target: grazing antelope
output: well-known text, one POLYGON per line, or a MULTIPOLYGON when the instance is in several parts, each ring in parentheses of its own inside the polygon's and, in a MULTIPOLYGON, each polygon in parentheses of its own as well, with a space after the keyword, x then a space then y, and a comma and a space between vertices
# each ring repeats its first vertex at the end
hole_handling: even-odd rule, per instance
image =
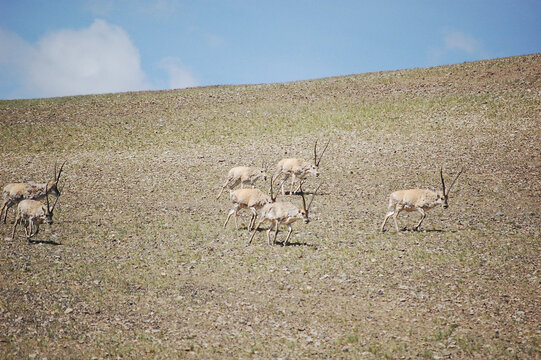
POLYGON ((442 167, 440 170, 440 175, 442 183, 442 192, 437 192, 426 189, 416 189, 402 190, 394 192, 390 195, 388 210, 389 210, 381 226, 382 233, 389 217, 392 215, 397 233, 399 232, 397 221, 397 217, 402 210, 409 212, 417 211, 422 215, 420 220, 417 225, 413 228, 416 232, 427 215, 425 212, 441 204, 444 209, 448 209, 448 199, 449 193, 456 181, 463 171, 463 167, 460 171, 451 184, 451 185, 447 191, 446 190, 442 167))
MULTIPOLYGON (((293 230, 291 224, 298 220, 302 220, 306 223, 309 223, 309 210, 316 194, 321 184, 317 188, 312 197, 307 207, 306 202, 302 188, 302 181, 299 187, 302 199, 303 209, 300 209, 295 205, 289 202, 273 202, 265 205, 261 211, 261 218, 248 242, 250 244, 259 228, 260 225, 265 221, 271 222, 271 225, 267 231, 268 244, 273 245, 276 241, 279 228, 279 225, 288 225, 289 231, 284 243, 284 247, 287 244, 293 230), (274 226, 275 232, 273 241, 271 243, 270 233, 274 226)), ((272 181, 271 183, 271 199, 272 197, 272 181)))
POLYGON ((267 180, 267 176, 266 169, 259 169, 243 166, 238 166, 240 167, 235 167, 229 170, 227 180, 222 187, 222 188, 216 199, 219 199, 224 189, 227 187, 231 190, 237 186, 237 185, 241 184, 241 188, 243 188, 245 184, 251 184, 253 189, 255 181, 262 177, 265 182, 267 180))
POLYGON ((233 208, 229 212, 226 222, 224 224, 224 229, 233 214, 234 214, 235 226, 238 231, 237 218, 237 214, 240 209, 251 209, 252 214, 248 228, 249 232, 255 223, 257 216, 257 212, 265 205, 272 202, 271 197, 258 189, 239 189, 235 190, 230 190, 230 198, 233 204, 233 208))
POLYGON ((29 243, 32 237, 38 234, 39 230, 39 226, 42 222, 50 225, 53 224, 53 212, 57 202, 58 202, 59 196, 57 196, 52 208, 50 207, 48 195, 46 195, 46 206, 40 202, 35 200, 27 199, 20 201, 17 208, 17 214, 12 234, 12 239, 15 240, 15 234, 18 223, 23 222, 26 237, 29 243))
POLYGON ((290 192, 288 193, 292 194, 300 189, 300 185, 293 191, 294 184, 297 177, 301 182, 308 173, 315 176, 319 176, 318 168, 322 157, 328 147, 330 140, 327 142, 318 160, 317 151, 317 139, 314 146, 314 163, 309 162, 304 160, 295 158, 283 159, 279 161, 276 167, 276 173, 273 178, 273 181, 277 179, 280 174, 284 175, 281 185, 281 189, 282 195, 285 195, 284 185, 286 180, 290 177, 292 178, 290 192))
POLYGON ((53 194, 57 197, 60 196, 60 192, 57 187, 61 173, 62 173, 63 167, 66 161, 63 162, 57 175, 56 170, 56 161, 54 168, 54 180, 44 183, 37 183, 33 182, 23 183, 11 183, 6 185, 3 190, 3 200, 2 207, 0 211, 0 221, 3 213, 4 215, 3 223, 6 223, 7 215, 9 209, 24 199, 37 200, 44 198, 49 194, 53 194))

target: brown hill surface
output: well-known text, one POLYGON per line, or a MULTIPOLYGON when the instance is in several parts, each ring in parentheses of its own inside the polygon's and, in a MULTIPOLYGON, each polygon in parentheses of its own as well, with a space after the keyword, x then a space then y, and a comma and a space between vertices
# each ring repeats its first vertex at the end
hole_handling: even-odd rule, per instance
MULTIPOLYGON (((10 240, 14 212, 10 211, 7 225, 1 225, 0 258, 0 358, 180 357, 207 358, 540 358, 541 337, 540 234, 541 162, 541 54, 422 69, 403 70, 280 84, 217 87, 0 102, 1 184, 22 181, 44 181, 52 177, 54 160, 68 160, 62 176, 65 184, 52 227, 43 226, 34 243, 27 243, 20 227, 15 240, 10 240), (315 138, 332 140, 320 166, 321 177, 307 180, 308 191, 322 181, 321 194, 315 197, 309 224, 295 223, 290 246, 267 246, 264 231, 247 247, 248 231, 221 228, 230 205, 226 195, 215 201, 229 167, 240 165, 274 164, 284 157, 312 158, 315 138), (430 210, 420 232, 410 231, 420 215, 400 215, 398 223, 408 231, 379 233, 391 191, 414 187, 440 189, 439 166, 449 178, 465 167, 451 194, 450 207, 430 210)), ((299 196, 278 197, 301 205, 299 196)), ((287 232, 280 231, 279 245, 287 232)))

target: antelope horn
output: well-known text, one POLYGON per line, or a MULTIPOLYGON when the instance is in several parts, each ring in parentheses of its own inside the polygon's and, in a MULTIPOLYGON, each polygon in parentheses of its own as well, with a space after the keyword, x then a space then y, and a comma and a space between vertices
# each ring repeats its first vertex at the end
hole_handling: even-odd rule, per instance
MULTIPOLYGON (((55 201, 52 208, 51 208, 49 212, 52 213, 58 201, 60 196, 59 196, 57 197, 56 197, 55 201)), ((61 193, 63 191, 64 187, 63 185, 60 191, 59 189, 59 193, 61 193)))
POLYGON ((62 164, 58 173, 58 177, 56 174, 56 161, 55 164, 55 180, 58 182, 62 171, 64 166, 66 162, 65 160, 62 164))
POLYGON ((445 184, 443 174, 443 170, 441 166, 440 169, 440 175, 442 183, 442 188, 444 197, 446 194, 447 196, 445 188, 445 184))
POLYGON ((464 169, 464 168, 463 166, 451 184, 448 190, 447 195, 449 194, 452 188, 456 181, 463 171, 464 169))
MULTIPOLYGON (((319 157, 319 160, 315 162, 316 167, 318 167, 324 154, 327 149, 328 146, 330 142, 330 139, 329 139, 324 148, 322 152, 319 157)), ((317 140, 316 143, 317 145, 317 140)))
POLYGON ((306 207, 306 202, 303 189, 302 190, 302 185, 304 181, 305 180, 301 180, 299 187, 300 193, 302 198, 303 208, 306 213, 308 212, 307 205, 306 207))
POLYGON ((319 185, 314 192, 311 199, 307 209, 306 208, 307 212, 309 210, 311 206, 315 196, 317 192, 323 183, 320 183, 319 185))
POLYGON ((276 198, 274 197, 273 196, 273 184, 274 178, 272 177, 270 177, 270 192, 271 202, 275 202, 276 198))
POLYGON ((318 139, 316 139, 314 146, 314 164, 317 164, 317 145, 318 139))
POLYGON ((48 196, 48 185, 47 183, 45 189, 46 201, 47 211, 50 212, 50 206, 48 196))

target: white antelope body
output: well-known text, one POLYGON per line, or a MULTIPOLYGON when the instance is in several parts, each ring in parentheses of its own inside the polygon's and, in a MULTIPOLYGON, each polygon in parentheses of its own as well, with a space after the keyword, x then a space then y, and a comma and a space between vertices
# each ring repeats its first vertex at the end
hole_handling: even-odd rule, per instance
POLYGON ((27 182, 29 183, 10 183, 5 186, 2 193, 3 201, 0 213, 0 221, 3 213, 4 215, 3 223, 6 223, 7 215, 9 209, 24 199, 39 200, 45 197, 49 194, 53 194, 57 197, 60 196, 60 192, 57 187, 62 170, 65 163, 65 161, 61 166, 57 176, 56 171, 56 162, 54 169, 54 180, 43 183, 27 182))
POLYGON ((456 176, 448 190, 446 192, 442 169, 440 169, 440 174, 442 182, 442 191, 438 192, 427 189, 413 189, 396 191, 391 194, 389 200, 388 210, 380 229, 383 233, 386 222, 392 215, 397 233, 399 232, 397 217, 401 211, 411 212, 416 211, 421 214, 421 218, 417 225, 412 229, 418 230, 426 216, 426 211, 427 211, 439 205, 446 209, 448 208, 448 201, 449 193, 458 178, 464 169, 461 169, 457 176, 456 176))
POLYGON ((258 189, 239 189, 230 191, 230 197, 233 207, 229 212, 226 222, 224 224, 224 229, 233 214, 234 214, 235 226, 238 231, 237 218, 237 214, 240 209, 250 209, 252 214, 248 228, 248 230, 251 230, 257 217, 257 212, 265 205, 272 202, 271 197, 258 189))
POLYGON ((244 185, 250 184, 253 188, 256 181, 261 178, 266 181, 267 177, 266 170, 243 166, 238 166, 240 167, 235 167, 229 170, 228 174, 227 179, 217 197, 219 199, 224 189, 227 187, 231 190, 240 184, 243 189, 244 185))
POLYGON ((302 159, 294 158, 283 159, 279 161, 276 167, 276 171, 272 181, 277 179, 283 173, 283 177, 281 185, 281 189, 282 195, 285 195, 285 191, 284 187, 286 180, 290 177, 292 178, 290 190, 290 194, 299 191, 300 185, 293 192, 293 187, 297 178, 301 183, 307 174, 311 174, 317 177, 320 175, 318 170, 321 159, 328 146, 330 141, 326 145, 318 160, 317 151, 317 139, 314 148, 314 162, 312 163, 302 159))
POLYGON ((52 208, 49 205, 48 195, 46 195, 47 202, 44 204, 39 201, 27 199, 23 200, 18 203, 17 212, 12 234, 12 239, 15 239, 15 233, 18 224, 22 222, 24 225, 24 229, 26 237, 29 242, 32 237, 38 234, 39 230, 39 224, 44 223, 51 225, 53 222, 53 212, 59 197, 56 198, 52 208))
POLYGON ((302 190, 302 181, 300 187, 303 205, 303 209, 299 209, 297 206, 290 202, 273 202, 265 205, 261 210, 261 219, 255 228, 255 229, 248 242, 250 244, 259 228, 262 223, 266 221, 272 223, 267 232, 268 245, 273 245, 276 241, 279 228, 279 225, 284 225, 288 226, 289 231, 284 243, 284 247, 288 242, 293 230, 291 224, 298 220, 302 220, 306 223, 309 223, 309 210, 317 191, 321 185, 321 183, 314 193, 308 206, 306 204, 304 193, 302 190), (275 229, 274 238, 271 243, 270 233, 273 228, 275 229))

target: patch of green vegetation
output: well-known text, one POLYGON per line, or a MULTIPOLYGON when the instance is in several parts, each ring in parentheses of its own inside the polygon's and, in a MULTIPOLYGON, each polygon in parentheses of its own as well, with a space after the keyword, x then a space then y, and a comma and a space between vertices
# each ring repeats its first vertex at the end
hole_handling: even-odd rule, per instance
POLYGON ((475 336, 471 335, 460 335, 456 336, 456 340, 457 344, 461 351, 470 356, 478 353, 481 349, 482 344, 482 340, 475 336))
POLYGON ((458 326, 459 325, 455 323, 451 323, 448 327, 442 330, 438 330, 433 336, 427 338, 426 340, 431 341, 435 341, 440 342, 446 340, 452 335, 454 331, 458 326))
POLYGON ((394 359, 399 358, 407 352, 408 348, 407 343, 398 341, 392 340, 383 344, 377 341, 371 341, 366 350, 374 355, 376 359, 394 359))

